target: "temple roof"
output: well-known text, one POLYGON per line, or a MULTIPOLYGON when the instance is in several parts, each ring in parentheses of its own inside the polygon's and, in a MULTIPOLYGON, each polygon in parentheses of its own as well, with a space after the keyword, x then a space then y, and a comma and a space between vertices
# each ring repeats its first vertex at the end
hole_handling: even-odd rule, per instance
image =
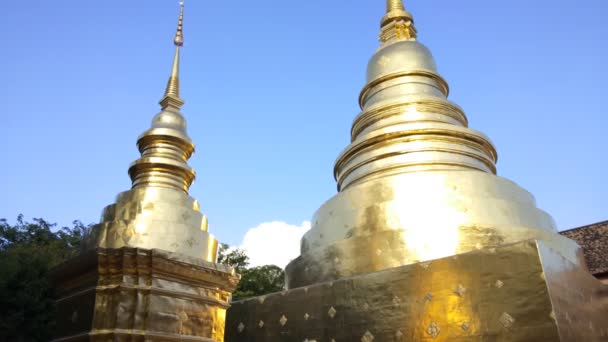
POLYGON ((575 241, 583 248, 586 261, 589 268, 592 274, 597 275, 605 273, 608 273, 608 221, 605 221, 597 223, 561 232, 561 234, 575 241))

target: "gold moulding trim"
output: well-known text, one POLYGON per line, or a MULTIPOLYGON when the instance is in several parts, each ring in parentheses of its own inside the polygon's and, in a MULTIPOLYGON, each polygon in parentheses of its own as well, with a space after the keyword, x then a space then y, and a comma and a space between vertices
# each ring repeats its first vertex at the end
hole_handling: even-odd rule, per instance
MULTIPOLYGON (((182 151, 185 159, 189 159, 195 151, 195 146, 193 142, 185 136, 178 136, 167 134, 160 134, 153 132, 148 131, 140 136, 137 143, 138 148, 141 153, 145 152, 146 148, 150 148, 151 146, 163 144, 174 146, 182 151)), ((161 128, 153 128, 151 131, 161 130, 161 128)))
POLYGON ((412 14, 409 11, 408 12, 402 4, 399 8, 395 7, 388 7, 385 16, 381 19, 380 26, 381 24, 381 29, 385 29, 388 25, 395 21, 402 20, 406 22, 411 22, 411 26, 415 25, 414 24, 414 19, 412 14))
MULTIPOLYGON (((442 152, 463 155, 478 160, 483 163, 495 174, 496 172, 496 167, 492 162, 478 155, 469 152, 446 148, 423 148, 411 151, 394 152, 378 155, 363 161, 351 167, 338 178, 338 189, 341 189, 345 179, 351 174, 361 167, 370 163, 386 158, 414 153, 425 152, 442 152)), ((436 162, 414 162, 405 164, 396 165, 379 169, 369 174, 384 172, 384 170, 395 170, 395 167, 406 169, 411 166, 425 165, 444 165, 461 166, 474 169, 485 172, 488 171, 469 164, 464 163, 446 162, 438 161, 436 162)), ((368 176, 367 174, 358 178, 349 184, 355 183, 358 179, 359 180, 368 176)))
POLYGON ((185 177, 185 180, 194 180, 195 176, 195 171, 185 163, 181 162, 181 163, 173 159, 160 157, 145 157, 137 160, 129 167, 129 174, 137 178, 140 173, 152 172, 159 173, 164 173, 179 177, 185 177))
POLYGON ((380 134, 371 138, 364 140, 359 143, 351 145, 341 154, 335 162, 334 173, 334 177, 337 177, 340 169, 350 160, 358 155, 378 146, 384 146, 389 144, 421 140, 452 142, 475 148, 488 154, 495 164, 497 161, 497 154, 495 149, 492 144, 480 136, 454 131, 448 131, 444 129, 430 128, 423 128, 414 130, 402 131, 380 134), (478 146, 482 146, 481 150, 478 146))
POLYGON ((167 163, 168 159, 158 160, 159 158, 153 158, 154 160, 150 161, 139 159, 131 165, 128 171, 133 183, 132 186, 133 188, 147 185, 175 188, 178 183, 180 189, 187 193, 190 186, 196 178, 195 171, 186 164, 178 165, 167 163))
POLYGON ((376 79, 368 83, 363 89, 360 94, 359 99, 359 104, 362 109, 364 108, 364 104, 367 94, 371 89, 380 84, 389 80, 400 77, 415 76, 419 76, 431 78, 437 82, 438 82, 442 92, 447 98, 449 95, 449 86, 446 80, 437 74, 433 72, 425 70, 406 70, 408 71, 403 71, 387 74, 376 79))
MULTIPOLYGON (((488 150, 487 146, 458 137, 454 137, 434 134, 422 135, 424 134, 412 134, 390 139, 382 140, 376 143, 364 146, 356 150, 351 150, 348 155, 345 154, 343 158, 339 158, 336 162, 334 170, 334 176, 336 176, 339 169, 352 160, 359 157, 363 154, 368 153, 376 149, 385 147, 396 144, 423 141, 427 142, 450 143, 460 145, 476 150, 491 157, 490 161, 496 162, 495 155, 492 154, 492 150, 488 150)), ((495 168, 494 164, 491 168, 495 168)))
POLYGON ((401 39, 416 40, 418 32, 416 28, 415 28, 413 16, 409 12, 402 8, 388 11, 381 21, 381 26, 379 35, 379 39, 382 43, 386 43, 393 39, 401 39))
POLYGON ((170 177, 166 175, 157 174, 151 173, 153 174, 147 174, 137 178, 133 183, 132 188, 155 186, 167 188, 172 189, 178 188, 186 193, 188 192, 189 184, 182 179, 178 177, 170 177))
POLYGON ((172 145, 158 145, 160 146, 149 147, 142 153, 142 157, 151 157, 171 159, 180 162, 184 163, 187 161, 187 157, 184 152, 180 149, 172 145))
MULTIPOLYGON (((342 168, 352 160, 360 157, 364 154, 374 150, 392 145, 422 141, 426 142, 447 143, 468 147, 488 156, 492 156, 491 152, 483 148, 484 146, 479 144, 473 143, 468 140, 437 135, 415 135, 411 136, 401 137, 380 142, 355 151, 348 156, 337 161, 334 170, 334 177, 336 177, 342 168)), ((419 148, 415 150, 397 152, 401 154, 408 153, 433 151, 448 152, 453 152, 459 154, 467 155, 467 152, 458 150, 438 147, 429 147, 425 148, 419 148)), ((496 159, 490 158, 485 159, 484 163, 489 162, 488 167, 496 174, 496 159)), ((474 156, 474 158, 479 158, 479 156, 474 156)))
POLYGON ((339 182, 337 187, 338 191, 342 191, 348 188, 364 181, 376 179, 382 176, 388 176, 408 172, 431 171, 438 171, 443 170, 442 166, 453 167, 466 168, 486 173, 488 171, 469 164, 454 162, 417 162, 410 164, 402 164, 384 168, 370 172, 349 182, 346 186, 342 187, 343 181, 339 182), (404 171, 406 169, 409 171, 404 171))
POLYGON ((185 104, 185 101, 180 98, 173 95, 166 95, 159 101, 159 105, 160 103, 162 109, 164 110, 170 107, 173 107, 178 109, 185 104))
POLYGON ((114 285, 98 286, 93 289, 98 291, 98 293, 107 292, 116 292, 117 290, 132 291, 136 291, 140 293, 152 293, 163 296, 170 296, 173 298, 195 301, 195 302, 214 305, 226 309, 231 306, 223 300, 210 296, 204 295, 204 296, 185 293, 169 290, 154 288, 151 286, 143 286, 120 284, 122 285, 114 285))
MULTIPOLYGON (((439 114, 448 116, 461 123, 464 127, 468 127, 468 120, 462 109, 448 102, 443 102, 435 100, 415 100, 417 101, 401 102, 381 107, 361 113, 354 121, 351 131, 351 136, 352 142, 364 130, 371 125, 377 122, 390 117, 402 114, 410 110, 414 110, 419 113, 439 114)), ((443 122, 439 120, 434 121, 443 122)))

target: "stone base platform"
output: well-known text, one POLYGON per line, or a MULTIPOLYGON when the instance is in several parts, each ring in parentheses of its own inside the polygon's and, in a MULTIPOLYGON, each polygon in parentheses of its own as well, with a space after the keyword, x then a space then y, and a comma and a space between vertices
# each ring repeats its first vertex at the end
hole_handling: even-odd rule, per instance
POLYGON ((230 267, 159 250, 149 250, 124 247, 117 249, 97 249, 81 255, 61 265, 53 271, 52 276, 56 288, 58 313, 56 341, 223 341, 226 310, 229 305, 230 293, 236 288, 239 278, 230 267))
POLYGON ((321 341, 325 342, 454 341, 554 341, 591 342, 608 341, 608 305, 605 287, 585 270, 570 261, 540 241, 532 240, 511 245, 486 249, 432 261, 405 266, 315 285, 233 303, 227 314, 226 342, 321 341))

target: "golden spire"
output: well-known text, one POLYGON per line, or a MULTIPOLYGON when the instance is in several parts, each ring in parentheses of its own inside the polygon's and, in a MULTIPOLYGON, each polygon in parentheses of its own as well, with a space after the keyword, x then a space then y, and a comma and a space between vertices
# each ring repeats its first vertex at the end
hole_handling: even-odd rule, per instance
POLYGON ((194 151, 194 145, 186 132, 186 122, 179 109, 185 102, 180 98, 179 73, 180 49, 183 45, 183 23, 184 3, 183 0, 180 4, 180 13, 176 33, 174 39, 175 53, 171 72, 164 95, 160 102, 162 111, 153 118, 152 128, 142 134, 138 140, 138 147, 143 156, 133 163, 129 170, 133 183, 133 187, 166 187, 181 190, 187 192, 195 177, 195 171, 187 165, 187 161, 194 151))
POLYGON ((387 0, 386 13, 381 22, 381 26, 380 41, 384 43, 394 39, 404 39, 413 40, 417 37, 417 32, 414 26, 413 16, 405 9, 402 0, 387 0))
POLYGON ((164 96, 160 102, 162 109, 166 109, 169 106, 173 106, 179 109, 184 103, 179 94, 180 87, 179 80, 180 47, 183 47, 183 24, 184 2, 180 1, 180 13, 176 33, 174 39, 175 51, 171 74, 169 78, 164 96))

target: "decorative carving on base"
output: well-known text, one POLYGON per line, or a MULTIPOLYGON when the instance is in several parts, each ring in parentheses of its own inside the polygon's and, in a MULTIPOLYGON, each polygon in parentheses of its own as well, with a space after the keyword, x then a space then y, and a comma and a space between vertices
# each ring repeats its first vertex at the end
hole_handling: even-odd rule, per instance
POLYGON ((577 341, 596 342, 608 340, 608 308, 602 300, 602 285, 582 267, 574 263, 544 242, 531 240, 499 247, 487 248, 422 264, 412 264, 290 290, 283 294, 266 295, 264 302, 255 298, 234 303, 227 313, 226 342, 325 341, 523 341, 577 341), (267 322, 261 330, 256 324, 261 321, 267 322), (290 318, 283 323, 281 317, 290 318))
POLYGON ((240 279, 233 269, 227 266, 160 250, 153 250, 123 247, 116 249, 98 249, 83 254, 56 268, 52 275, 58 297, 57 341, 223 341, 226 311, 229 306, 230 296, 240 279))

